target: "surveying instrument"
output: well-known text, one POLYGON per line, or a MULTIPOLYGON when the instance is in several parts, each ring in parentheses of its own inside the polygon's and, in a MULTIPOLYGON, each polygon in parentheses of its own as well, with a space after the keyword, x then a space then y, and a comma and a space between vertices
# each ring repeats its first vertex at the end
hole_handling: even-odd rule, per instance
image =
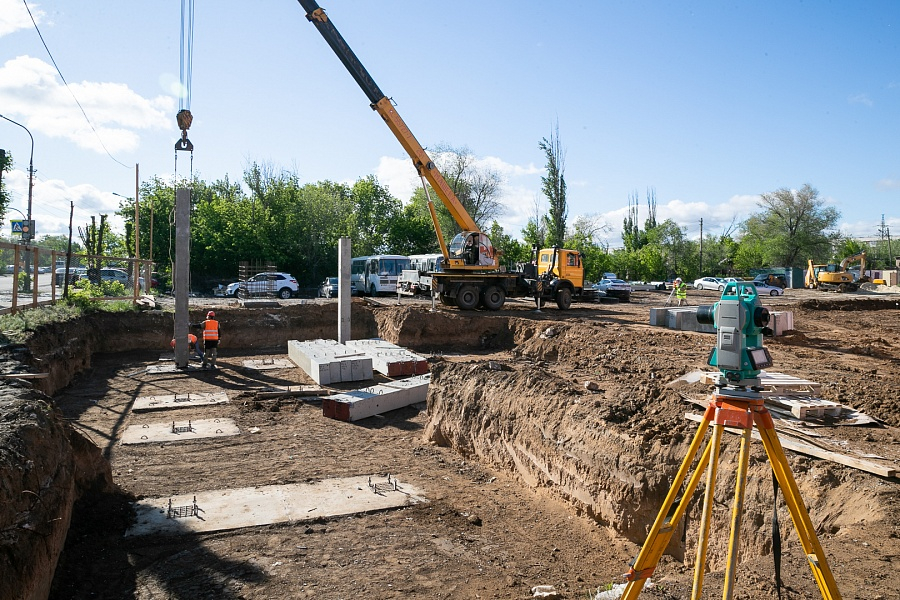
POLYGON ((762 343, 763 333, 768 334, 769 312, 759 301, 755 286, 749 282, 728 282, 719 302, 711 306, 698 306, 697 317, 699 322, 714 325, 717 331, 716 347, 710 353, 708 364, 719 369, 706 411, 675 479, 639 553, 625 577, 627 583, 621 598, 631 600, 637 598, 648 578, 652 575, 699 483, 702 471, 706 469, 706 486, 701 518, 691 600, 701 599, 720 445, 725 426, 740 429, 741 437, 722 600, 732 600, 738 557, 741 520, 750 452, 751 433, 755 425, 763 444, 774 475, 783 493, 804 552, 824 600, 840 600, 841 596, 775 431, 773 419, 765 407, 759 380, 760 370, 772 366, 771 356, 762 343), (688 474, 711 424, 712 434, 694 471, 688 474), (687 485, 682 495, 681 490, 687 478, 687 485))

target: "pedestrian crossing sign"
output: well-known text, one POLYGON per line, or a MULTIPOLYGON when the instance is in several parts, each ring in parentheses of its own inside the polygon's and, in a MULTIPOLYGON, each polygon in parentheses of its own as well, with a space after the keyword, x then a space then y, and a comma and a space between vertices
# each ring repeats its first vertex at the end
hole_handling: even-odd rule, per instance
POLYGON ((11 232, 14 234, 21 234, 23 231, 23 220, 11 220, 11 232))

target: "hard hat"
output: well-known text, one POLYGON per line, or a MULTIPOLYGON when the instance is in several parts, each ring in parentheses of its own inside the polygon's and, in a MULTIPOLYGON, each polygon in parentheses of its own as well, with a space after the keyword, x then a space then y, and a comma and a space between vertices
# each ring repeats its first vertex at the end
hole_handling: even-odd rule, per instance
POLYGON ((675 282, 680 282, 683 280, 680 277, 678 278, 677 279, 676 277, 675 282))
POLYGON ((215 316, 215 315, 214 311, 209 311, 206 316, 208 317, 206 318, 214 318, 215 316))

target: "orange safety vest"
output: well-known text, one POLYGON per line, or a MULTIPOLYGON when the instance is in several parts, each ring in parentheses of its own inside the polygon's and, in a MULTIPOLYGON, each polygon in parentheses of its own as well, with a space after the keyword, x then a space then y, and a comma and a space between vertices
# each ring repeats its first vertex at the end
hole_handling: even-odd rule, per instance
MULTIPOLYGON (((196 336, 192 334, 188 334, 188 340, 190 345, 195 345, 197 341, 197 340, 196 336)), ((176 344, 176 340, 173 338, 170 343, 171 347, 173 347, 174 348, 176 344)))
POLYGON ((219 340, 219 325, 218 321, 212 319, 208 319, 204 321, 203 337, 204 341, 211 340, 219 340))

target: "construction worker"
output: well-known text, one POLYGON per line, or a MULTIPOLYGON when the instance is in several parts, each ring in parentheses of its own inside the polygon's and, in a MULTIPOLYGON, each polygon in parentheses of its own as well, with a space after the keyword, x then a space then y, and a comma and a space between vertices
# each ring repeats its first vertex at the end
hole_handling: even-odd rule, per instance
MULTIPOLYGON (((188 335, 189 347, 189 351, 194 353, 197 359, 202 361, 204 354, 202 350, 197 342, 197 336, 189 333, 188 335)), ((174 349, 177 341, 173 338, 170 343, 170 346, 174 349)))
POLYGON ((200 328, 202 333, 203 345, 204 350, 202 367, 216 369, 217 348, 221 337, 221 328, 219 323, 215 318, 215 312, 211 310, 207 313, 205 320, 193 326, 200 328))
POLYGON ((686 305, 687 288, 687 284, 683 282, 681 278, 679 277, 674 280, 674 289, 677 300, 677 305, 679 306, 686 305))

